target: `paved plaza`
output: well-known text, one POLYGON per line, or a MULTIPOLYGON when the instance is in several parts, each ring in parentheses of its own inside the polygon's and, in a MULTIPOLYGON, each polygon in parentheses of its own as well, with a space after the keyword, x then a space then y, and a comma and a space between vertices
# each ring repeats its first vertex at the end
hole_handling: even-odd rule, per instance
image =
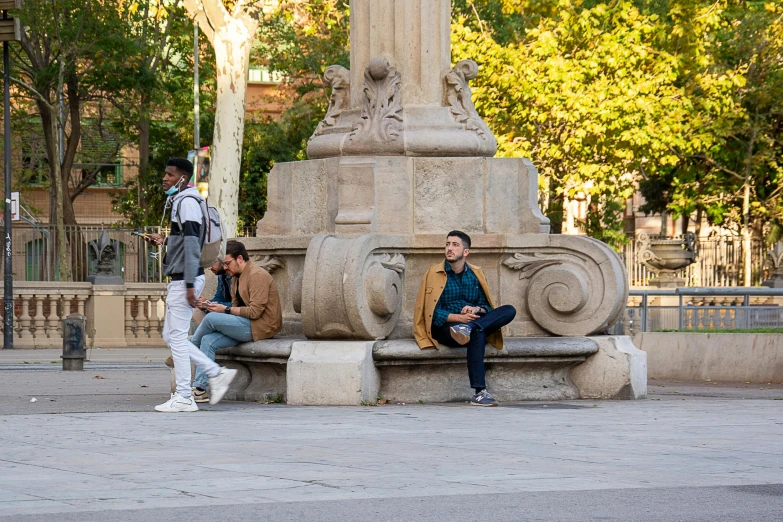
POLYGON ((84 372, 61 372, 56 351, 0 351, 0 521, 209 520, 442 520, 783 521, 783 385, 765 385, 651 382, 651 397, 641 401, 587 401, 502 404, 500 408, 482 409, 459 404, 395 404, 372 407, 292 407, 287 405, 225 402, 193 414, 159 414, 151 408, 167 397, 169 383, 163 350, 95 350, 84 372))

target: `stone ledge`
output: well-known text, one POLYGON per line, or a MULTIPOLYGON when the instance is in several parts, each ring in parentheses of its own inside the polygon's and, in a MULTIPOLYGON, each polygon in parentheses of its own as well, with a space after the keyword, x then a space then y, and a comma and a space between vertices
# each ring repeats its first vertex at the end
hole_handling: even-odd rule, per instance
MULTIPOLYGON (((488 344, 485 349, 485 358, 488 362, 495 359, 501 361, 510 358, 575 358, 582 360, 598 352, 598 345, 590 338, 535 337, 504 338, 504 350, 498 350, 488 344)), ((373 351, 373 359, 380 362, 402 360, 408 360, 412 361, 421 360, 450 359, 465 360, 467 350, 463 348, 442 347, 437 350, 433 349, 421 350, 414 340, 386 340, 376 342, 373 351)))

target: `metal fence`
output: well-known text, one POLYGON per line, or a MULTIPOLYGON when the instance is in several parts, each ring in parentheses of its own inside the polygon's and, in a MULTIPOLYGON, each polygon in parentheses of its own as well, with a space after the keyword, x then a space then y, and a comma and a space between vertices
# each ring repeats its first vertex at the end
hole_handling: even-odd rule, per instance
MULTIPOLYGON (((66 259, 68 270, 68 281, 87 281, 87 276, 96 273, 97 261, 94 248, 90 248, 90 243, 96 241, 105 230, 110 239, 118 242, 119 250, 115 265, 115 273, 123 275, 125 282, 163 282, 162 261, 159 248, 150 245, 133 232, 160 233, 166 236, 169 231, 167 227, 121 228, 113 228, 102 226, 66 226, 65 233, 67 246, 66 259)), ((55 225, 23 226, 14 224, 13 230, 13 245, 12 258, 14 279, 20 281, 55 281, 57 261, 53 244, 55 237, 55 225)), ((254 235, 254 227, 247 227, 240 232, 239 237, 246 237, 254 235)))
POLYGON ((629 292, 629 300, 623 320, 612 328, 611 333, 631 335, 641 332, 670 330, 676 331, 743 330, 765 328, 783 328, 783 307, 779 303, 783 294, 783 289, 739 287, 741 288, 681 288, 669 290, 642 290, 629 292))
MULTIPOLYGON (((743 251, 741 238, 727 236, 699 239, 696 246, 697 256, 695 262, 684 270, 685 285, 689 287, 729 287, 742 286, 744 281, 743 251)), ((628 272, 630 286, 647 286, 649 280, 653 275, 646 266, 637 259, 637 246, 635 240, 623 246, 621 254, 628 272)), ((752 250, 751 285, 758 285, 764 278, 764 261, 766 252, 762 241, 754 240, 752 244, 752 250)))

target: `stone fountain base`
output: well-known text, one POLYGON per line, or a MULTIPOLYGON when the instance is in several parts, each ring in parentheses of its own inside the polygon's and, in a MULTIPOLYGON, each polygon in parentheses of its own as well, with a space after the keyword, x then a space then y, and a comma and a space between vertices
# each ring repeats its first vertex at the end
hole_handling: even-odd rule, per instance
MULTIPOLYGON (((242 238, 254 262, 271 273, 279 289, 283 310, 283 338, 246 344, 220 355, 242 371, 231 394, 235 399, 254 400, 282 393, 290 404, 356 404, 375 401, 379 394, 397 402, 463 400, 469 396, 464 350, 421 351, 413 340, 414 306, 423 274, 434 264, 443 263, 446 233, 457 228, 473 238, 468 262, 484 270, 494 302, 515 306, 516 318, 502 331, 509 340, 504 351, 487 350, 488 378, 500 400, 571 399, 588 396, 636 398, 645 395, 638 375, 645 367, 631 343, 598 336, 621 318, 627 298, 627 278, 621 258, 605 244, 591 238, 549 234, 549 223, 537 206, 537 170, 528 160, 512 158, 433 158, 394 156, 347 156, 275 165, 268 179, 269 210, 258 226, 256 238, 242 238)), ((435 288, 423 289, 425 299, 435 288)))
MULTIPOLYGON (((226 397, 230 400, 256 401, 283 398, 290 405, 353 405, 373 403, 380 397, 393 402, 448 402, 469 400, 472 391, 468 382, 464 349, 420 350, 413 340, 370 341, 309 341, 304 339, 283 338, 248 343, 219 351, 216 358, 221 364, 238 369, 239 373, 226 397)), ((646 354, 635 348, 626 336, 597 336, 574 338, 531 337, 507 339, 504 349, 499 351, 488 345, 486 349, 487 382, 493 394, 501 401, 599 399, 640 399, 646 397, 646 354)))

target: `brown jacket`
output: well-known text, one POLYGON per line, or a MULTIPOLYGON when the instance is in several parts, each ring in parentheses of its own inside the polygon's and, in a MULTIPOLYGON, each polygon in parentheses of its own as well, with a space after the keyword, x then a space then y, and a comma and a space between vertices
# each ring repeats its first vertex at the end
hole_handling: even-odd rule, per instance
POLYGON ((263 269, 248 261, 245 267, 240 275, 232 277, 232 308, 238 308, 239 312, 237 315, 250 319, 253 341, 270 338, 279 332, 282 328, 282 313, 278 291, 273 279, 270 274, 263 269), (240 308, 237 295, 241 296, 246 306, 240 308))
MULTIPOLYGON (((420 349, 439 348, 439 343, 432 337, 432 317, 436 306, 446 285, 447 277, 445 270, 444 261, 429 268, 422 281, 417 294, 414 311, 414 337, 420 349)), ((491 308, 495 308, 485 275, 480 267, 468 264, 476 276, 491 308)), ((487 337, 487 342, 500 351, 503 347, 502 333, 498 330, 487 337)))

